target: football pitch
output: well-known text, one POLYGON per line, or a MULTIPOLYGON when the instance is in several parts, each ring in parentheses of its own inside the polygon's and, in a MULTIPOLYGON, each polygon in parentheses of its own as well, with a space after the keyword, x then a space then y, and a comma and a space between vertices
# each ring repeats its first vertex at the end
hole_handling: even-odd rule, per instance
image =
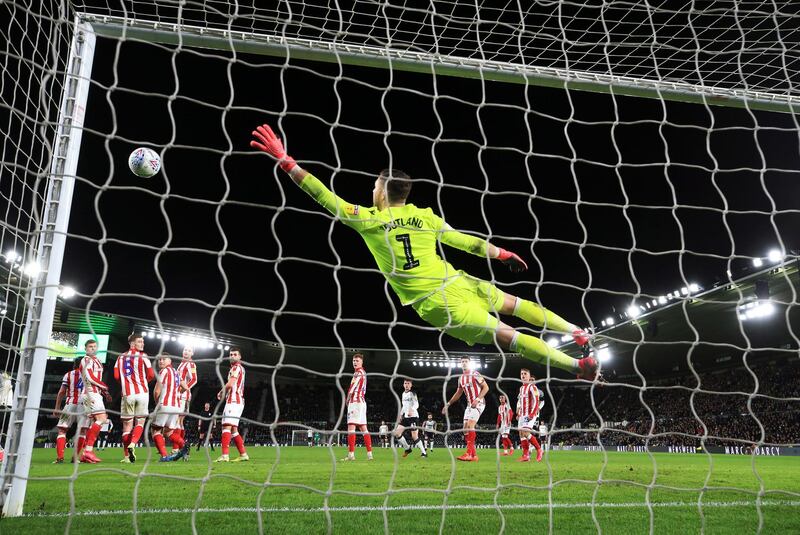
POLYGON ((332 533, 440 533, 546 533, 551 529, 559 533, 648 533, 651 523, 655 533, 756 533, 799 533, 800 521, 800 459, 793 457, 760 457, 693 454, 659 454, 556 451, 546 455, 542 463, 517 463, 518 457, 497 457, 494 450, 479 450, 479 463, 459 463, 445 449, 436 449, 428 459, 420 458, 417 451, 404 460, 387 449, 375 449, 375 461, 366 461, 363 447, 356 450, 356 462, 339 462, 345 448, 249 448, 250 462, 222 464, 210 463, 219 453, 192 452, 189 462, 159 463, 142 448, 136 465, 119 465, 120 449, 101 451, 102 465, 52 465, 53 449, 35 449, 24 517, 0 520, 0 533, 14 533, 134 533, 134 521, 140 533, 191 533, 193 524, 198 533, 257 533, 260 522, 265 533, 326 533, 330 525, 332 533), (761 506, 756 505, 762 484, 761 506))

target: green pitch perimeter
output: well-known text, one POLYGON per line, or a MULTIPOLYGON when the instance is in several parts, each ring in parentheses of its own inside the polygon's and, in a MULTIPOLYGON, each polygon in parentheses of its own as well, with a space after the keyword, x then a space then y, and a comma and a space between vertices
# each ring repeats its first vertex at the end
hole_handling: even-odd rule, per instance
POLYGON ((159 463, 142 449, 135 465, 119 465, 120 449, 101 451, 102 465, 51 465, 54 449, 36 449, 27 496, 25 517, 0 520, 1 534, 63 533, 69 527, 71 533, 133 534, 135 521, 140 533, 190 533, 193 521, 198 533, 257 533, 260 521, 265 533, 326 533, 330 524, 333 533, 384 533, 385 525, 390 533, 445 533, 546 533, 551 528, 557 533, 648 533, 651 523, 655 533, 719 533, 795 533, 800 533, 800 458, 678 454, 613 453, 553 452, 540 463, 518 463, 516 458, 496 457, 494 450, 479 450, 479 463, 458 463, 444 449, 436 449, 428 459, 395 457, 389 449, 376 449, 374 461, 366 462, 363 448, 357 449, 357 462, 337 462, 344 454, 343 448, 249 448, 250 463, 212 464, 204 452, 193 453, 189 462, 159 463), (756 508, 757 494, 763 482, 762 507, 756 508), (71 488, 76 514, 69 518, 71 488), (131 515, 134 502, 139 514, 131 515))

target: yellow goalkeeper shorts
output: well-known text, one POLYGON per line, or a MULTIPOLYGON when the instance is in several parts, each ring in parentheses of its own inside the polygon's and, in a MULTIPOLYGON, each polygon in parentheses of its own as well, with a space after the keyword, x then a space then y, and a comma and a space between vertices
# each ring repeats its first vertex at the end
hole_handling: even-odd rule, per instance
POLYGON ((462 275, 446 286, 412 305, 415 310, 422 319, 452 336, 472 345, 476 343, 489 344, 494 342, 494 335, 499 322, 495 314, 501 307, 504 301, 504 293, 491 283, 460 272, 462 275))

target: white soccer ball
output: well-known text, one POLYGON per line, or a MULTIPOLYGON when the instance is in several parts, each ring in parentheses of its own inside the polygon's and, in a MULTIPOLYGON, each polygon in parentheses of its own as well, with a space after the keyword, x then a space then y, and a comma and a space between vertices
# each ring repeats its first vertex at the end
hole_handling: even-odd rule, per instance
POLYGON ((143 178, 148 178, 153 176, 160 170, 161 164, 160 156, 154 150, 145 147, 141 147, 134 150, 129 156, 128 163, 130 170, 136 175, 143 178))

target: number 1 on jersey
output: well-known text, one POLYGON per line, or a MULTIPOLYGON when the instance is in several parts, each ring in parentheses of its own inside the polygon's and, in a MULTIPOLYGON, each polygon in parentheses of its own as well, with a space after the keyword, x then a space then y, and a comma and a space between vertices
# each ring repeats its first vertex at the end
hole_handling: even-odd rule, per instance
POLYGON ((404 264, 403 269, 406 270, 412 269, 420 265, 419 260, 415 260, 413 256, 409 234, 401 234, 396 236, 396 240, 400 241, 403 243, 405 258, 406 256, 406 264, 404 264))

